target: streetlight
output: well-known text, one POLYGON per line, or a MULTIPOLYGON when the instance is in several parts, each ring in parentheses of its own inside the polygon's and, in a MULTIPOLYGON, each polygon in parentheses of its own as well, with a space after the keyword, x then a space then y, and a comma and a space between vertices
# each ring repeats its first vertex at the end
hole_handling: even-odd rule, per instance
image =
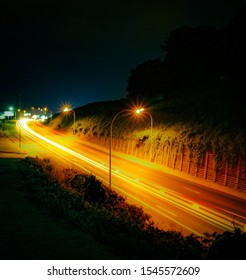
POLYGON ((15 115, 15 111, 13 106, 10 106, 9 109, 10 113, 8 117, 9 120, 10 116, 14 116, 16 119, 15 115))
POLYGON ((111 122, 110 129, 110 145, 109 160, 109 187, 111 187, 112 175, 112 138, 113 124, 117 116, 121 114, 122 113, 131 111, 130 110, 126 110, 126 109, 124 110, 123 110, 117 113, 114 117, 111 122))
MULTIPOLYGON (((117 113, 114 117, 111 122, 110 129, 110 144, 109 161, 109 187, 111 187, 112 177, 112 140, 113 128, 113 124, 118 115, 122 114, 120 113, 129 112, 133 110, 126 109, 117 113)), ((150 117, 151 121, 151 148, 150 155, 152 159, 152 135, 153 123, 153 119, 150 113, 146 112, 150 117)), ((142 113, 144 110, 143 108, 139 108, 135 110, 135 113, 138 114, 142 113)))
POLYGON ((134 111, 138 114, 141 114, 143 112, 148 115, 149 115, 151 123, 151 127, 150 140, 150 159, 152 162, 152 154, 153 138, 152 140, 153 136, 153 119, 152 115, 143 108, 139 108, 134 111))
POLYGON ((74 116, 73 130, 73 135, 75 132, 75 111, 67 107, 66 106, 63 110, 63 112, 67 112, 72 111, 74 116))

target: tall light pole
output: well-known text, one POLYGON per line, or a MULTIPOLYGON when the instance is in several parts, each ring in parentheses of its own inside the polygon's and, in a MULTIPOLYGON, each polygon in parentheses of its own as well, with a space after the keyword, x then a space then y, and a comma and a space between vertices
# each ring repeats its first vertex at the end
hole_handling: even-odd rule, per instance
MULTIPOLYGON (((114 117, 111 122, 110 129, 110 143, 109 160, 109 187, 111 187, 112 181, 112 140, 113 128, 113 124, 116 118, 121 114, 125 112, 130 112, 134 110, 125 109, 117 113, 114 117)), ((153 123, 153 119, 150 113, 145 111, 144 113, 148 114, 150 118, 151 122, 151 143, 150 154, 150 158, 152 158, 152 139, 153 123)), ((145 110, 142 108, 140 108, 135 110, 135 113, 138 114, 142 113, 145 110)))
POLYGON ((136 109, 136 113, 139 114, 141 114, 143 111, 143 113, 148 115, 150 117, 151 125, 150 140, 150 161, 152 161, 153 145, 153 118, 151 114, 143 108, 138 108, 140 109, 136 109))
POLYGON ((110 129, 110 143, 109 160, 109 187, 111 187, 112 175, 112 138, 113 128, 113 124, 118 115, 120 115, 120 114, 125 112, 129 112, 131 110, 124 109, 126 110, 123 110, 117 113, 114 117, 111 122, 110 129))
MULTIPOLYGON (((16 120, 16 112, 13 106, 10 106, 9 109, 10 113, 14 112, 13 115, 16 120)), ((9 117, 10 117, 10 116, 9 115, 9 117)))
POLYGON ((72 111, 73 113, 74 118, 73 127, 73 135, 75 132, 75 111, 67 107, 66 106, 63 110, 63 112, 67 112, 72 111))

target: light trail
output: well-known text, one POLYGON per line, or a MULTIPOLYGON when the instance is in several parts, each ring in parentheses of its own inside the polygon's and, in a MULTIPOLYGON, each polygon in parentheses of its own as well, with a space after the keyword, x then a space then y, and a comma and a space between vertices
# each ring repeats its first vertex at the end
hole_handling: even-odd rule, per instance
POLYGON ((21 126, 22 130, 23 128, 24 130, 28 137, 29 137, 36 141, 36 138, 40 139, 53 146, 76 157, 90 164, 106 171, 108 171, 108 168, 106 168, 98 163, 76 152, 57 143, 41 135, 30 129, 27 125, 27 123, 31 120, 27 119, 22 119, 19 121, 19 125, 17 122, 17 127, 21 126))
MULTIPOLYGON (((140 181, 140 178, 137 180, 128 176, 123 174, 119 169, 113 170, 112 174, 116 180, 116 178, 127 183, 130 186, 149 194, 152 197, 156 197, 160 202, 164 202, 174 206, 182 210, 190 215, 193 215, 197 217, 201 220, 218 228, 224 231, 225 230, 231 231, 235 228, 232 222, 231 216, 240 218, 242 220, 235 223, 235 224, 240 227, 242 231, 246 231, 246 226, 244 222, 245 217, 239 216, 231 212, 228 213, 222 209, 217 209, 217 211, 193 201, 178 193, 162 187, 163 186, 147 184, 140 181), (230 217, 226 215, 230 213, 230 217)), ((29 119, 23 119, 17 122, 17 128, 20 129, 28 137, 42 145, 42 141, 43 141, 52 147, 69 154, 85 163, 97 168, 102 171, 108 173, 110 169, 105 164, 99 163, 93 160, 55 142, 43 136, 29 128, 28 125, 29 119)), ((149 209, 172 221, 191 232, 200 235, 204 235, 197 231, 177 220, 176 214, 166 210, 160 205, 153 205, 142 200, 138 197, 129 193, 130 192, 125 190, 113 183, 112 187, 123 194, 149 209)), ((71 161, 81 168, 88 172, 91 172, 85 167, 83 167, 79 162, 71 161)), ((56 152, 60 156, 62 156, 60 152, 56 152)), ((103 178, 100 179, 105 182, 103 178)))

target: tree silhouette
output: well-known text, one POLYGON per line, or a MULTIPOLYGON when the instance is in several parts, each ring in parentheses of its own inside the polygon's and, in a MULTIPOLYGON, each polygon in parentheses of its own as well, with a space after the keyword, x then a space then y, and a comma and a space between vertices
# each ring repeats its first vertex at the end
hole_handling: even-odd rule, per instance
POLYGON ((150 99, 157 97, 163 97, 167 99, 179 96, 183 90, 193 88, 200 88, 210 86, 215 88, 223 86, 228 88, 227 94, 231 89, 240 91, 245 88, 244 78, 246 73, 246 7, 238 13, 228 26, 220 29, 210 26, 201 25, 196 27, 183 26, 177 29, 173 30, 168 38, 161 47, 165 54, 164 60, 156 59, 147 61, 139 65, 135 69, 131 69, 127 89, 127 98, 150 99))
POLYGON ((155 60, 150 60, 139 65, 135 69, 131 69, 130 74, 128 81, 127 92, 128 90, 127 98, 140 99, 144 98, 149 99, 155 97, 162 96, 164 93, 164 81, 162 65, 160 59, 153 59, 155 60))
POLYGON ((202 26, 202 25, 196 28, 192 28, 187 25, 173 31, 165 42, 166 43, 160 47, 167 53, 164 64, 168 71, 166 71, 169 76, 169 80, 173 89, 195 86, 210 82, 218 76, 218 75, 212 66, 214 63, 214 39, 216 36, 216 29, 210 26, 202 26))

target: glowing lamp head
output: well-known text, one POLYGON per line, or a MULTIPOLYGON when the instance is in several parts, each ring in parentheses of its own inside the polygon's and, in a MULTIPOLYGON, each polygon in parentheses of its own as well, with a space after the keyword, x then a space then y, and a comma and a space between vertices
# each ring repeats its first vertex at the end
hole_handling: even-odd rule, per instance
POLYGON ((62 110, 65 112, 67 112, 71 110, 67 107, 66 107, 62 110))
POLYGON ((137 108, 135 112, 138 114, 140 114, 143 110, 144 112, 144 108, 138 108, 138 110, 137 108))

